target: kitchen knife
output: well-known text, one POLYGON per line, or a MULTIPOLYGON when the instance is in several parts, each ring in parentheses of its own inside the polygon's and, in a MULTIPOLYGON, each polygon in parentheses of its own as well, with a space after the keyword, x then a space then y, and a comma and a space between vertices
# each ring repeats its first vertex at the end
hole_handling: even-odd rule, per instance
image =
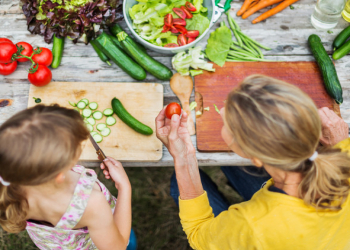
POLYGON ((96 151, 97 156, 98 154, 98 159, 102 160, 106 159, 106 156, 105 155, 94 139, 91 135, 91 133, 89 137, 89 138, 96 151))

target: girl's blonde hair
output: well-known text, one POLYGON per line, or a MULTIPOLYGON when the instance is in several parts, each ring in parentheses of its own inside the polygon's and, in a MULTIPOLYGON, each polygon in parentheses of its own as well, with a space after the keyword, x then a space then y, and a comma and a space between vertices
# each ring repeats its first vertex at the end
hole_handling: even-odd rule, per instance
POLYGON ((15 233, 24 230, 26 226, 26 218, 28 205, 25 193, 21 186, 33 186, 43 184, 52 180, 63 170, 69 166, 74 164, 74 160, 78 157, 81 152, 81 143, 87 138, 89 134, 79 113, 74 110, 63 108, 57 105, 49 106, 39 105, 32 108, 19 112, 4 123, 0 128, 0 175, 5 181, 10 182, 10 186, 4 186, 0 184, 0 224, 4 230, 15 233))
POLYGON ((346 153, 341 153, 339 149, 327 148, 318 148, 321 134, 321 122, 315 105, 311 98, 297 87, 282 81, 261 75, 254 75, 245 79, 238 87, 231 91, 226 102, 225 111, 225 123, 233 135, 234 139, 247 156, 258 158, 265 164, 287 171, 302 173, 303 179, 299 186, 299 194, 306 204, 322 209, 339 210, 349 193, 350 159, 346 153), (319 154, 315 161, 308 160, 317 149, 319 154))

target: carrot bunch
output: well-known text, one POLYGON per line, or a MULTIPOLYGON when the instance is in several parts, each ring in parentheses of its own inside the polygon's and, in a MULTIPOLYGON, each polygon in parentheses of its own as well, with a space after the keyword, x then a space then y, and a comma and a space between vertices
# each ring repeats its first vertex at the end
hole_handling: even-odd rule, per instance
POLYGON ((237 16, 242 16, 243 20, 247 18, 256 12, 262 9, 275 4, 280 3, 280 4, 269 10, 253 20, 252 23, 254 24, 262 21, 266 19, 271 16, 272 16, 288 7, 288 6, 300 0, 245 0, 241 8, 237 13, 237 16))

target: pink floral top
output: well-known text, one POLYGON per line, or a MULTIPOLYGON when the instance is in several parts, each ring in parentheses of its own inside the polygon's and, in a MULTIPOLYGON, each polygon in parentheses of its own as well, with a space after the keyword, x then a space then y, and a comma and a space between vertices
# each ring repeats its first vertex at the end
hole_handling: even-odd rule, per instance
POLYGON ((31 222, 27 222, 26 230, 33 241, 39 249, 48 250, 90 250, 97 249, 90 237, 88 228, 84 228, 73 230, 80 220, 84 212, 86 207, 95 182, 99 185, 111 208, 112 212, 114 212, 116 202, 116 198, 110 194, 108 190, 97 178, 95 171, 90 169, 86 169, 82 166, 78 166, 73 167, 73 171, 81 174, 80 178, 76 187, 70 203, 65 213, 55 227, 48 226, 31 222))

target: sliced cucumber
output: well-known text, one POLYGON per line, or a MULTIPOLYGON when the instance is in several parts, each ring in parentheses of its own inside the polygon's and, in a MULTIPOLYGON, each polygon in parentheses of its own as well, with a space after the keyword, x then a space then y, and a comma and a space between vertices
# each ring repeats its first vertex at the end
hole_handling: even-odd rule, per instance
POLYGON ((102 112, 98 111, 95 111, 92 115, 95 120, 100 120, 104 117, 103 116, 102 112))
POLYGON ((85 108, 82 112, 82 115, 87 118, 91 116, 92 112, 91 110, 86 108, 86 110, 85 108))
POLYGON ((99 133, 95 131, 94 131, 90 133, 92 137, 97 134, 99 133))
POLYGON ((110 128, 107 127, 105 128, 101 131, 101 135, 105 137, 107 137, 111 132, 110 128))
POLYGON ((93 135, 94 140, 98 143, 102 142, 103 138, 100 134, 96 133, 98 134, 93 135))
POLYGON ((108 126, 104 123, 99 123, 99 125, 98 123, 96 127, 97 129, 97 130, 101 131, 107 127, 108 126))
POLYGON ((114 117, 110 116, 108 118, 107 116, 106 123, 108 126, 112 126, 112 125, 116 124, 116 119, 114 117))
POLYGON ((76 107, 76 104, 74 102, 68 101, 68 102, 72 107, 76 107))
POLYGON ((86 106, 87 105, 89 104, 89 100, 85 98, 84 98, 81 100, 79 101, 85 102, 86 106))
POLYGON ((89 104, 89 108, 92 110, 96 110, 98 108, 98 104, 96 102, 92 102, 89 104))
POLYGON ((113 110, 110 108, 108 108, 104 110, 103 113, 105 116, 111 116, 113 114, 113 110))
POLYGON ((86 126, 91 133, 93 130, 93 126, 92 125, 87 123, 86 126))
POLYGON ((81 101, 80 100, 77 104, 77 107, 80 109, 84 109, 85 108, 87 104, 85 102, 81 101))
POLYGON ((88 119, 84 119, 84 123, 87 124, 88 124, 90 123, 86 120, 88 119))
POLYGON ((91 116, 90 118, 86 119, 88 123, 92 125, 93 127, 96 123, 95 118, 94 120, 91 116))
POLYGON ((72 109, 80 113, 80 109, 76 108, 72 109))

